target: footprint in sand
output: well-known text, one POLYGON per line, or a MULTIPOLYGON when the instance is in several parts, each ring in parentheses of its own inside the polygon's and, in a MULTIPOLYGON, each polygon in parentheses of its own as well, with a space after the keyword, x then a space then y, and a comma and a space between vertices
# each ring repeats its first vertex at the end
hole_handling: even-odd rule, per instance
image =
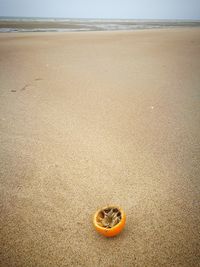
POLYGON ((21 87, 21 91, 22 91, 26 90, 29 85, 30 87, 30 84, 26 84, 22 89, 21 87))
MULTIPOLYGON (((22 91, 26 90, 29 86, 34 86, 31 84, 27 84, 20 90, 22 91)), ((40 81, 44 79, 37 77, 39 78, 35 78, 34 81, 40 81)))
MULTIPOLYGON (((24 87, 21 88, 21 91, 25 91, 28 87, 35 86, 32 84, 25 84, 24 87)), ((35 78, 34 81, 40 81, 44 79, 37 77, 39 78, 35 78)), ((11 92, 17 92, 17 90, 11 90, 11 92)))

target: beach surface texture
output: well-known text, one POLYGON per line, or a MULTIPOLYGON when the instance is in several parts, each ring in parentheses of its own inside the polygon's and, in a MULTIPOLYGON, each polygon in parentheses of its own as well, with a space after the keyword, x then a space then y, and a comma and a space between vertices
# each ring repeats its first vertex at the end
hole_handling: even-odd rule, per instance
POLYGON ((151 267, 167 266, 196 267, 200 265, 200 28, 144 30, 129 32, 42 33, 0 33, 0 199, 1 207, 0 236, 0 266, 60 266, 151 267), (120 205, 127 214, 127 225, 121 234, 113 238, 105 238, 97 233, 92 224, 92 217, 96 210, 108 204, 120 205))

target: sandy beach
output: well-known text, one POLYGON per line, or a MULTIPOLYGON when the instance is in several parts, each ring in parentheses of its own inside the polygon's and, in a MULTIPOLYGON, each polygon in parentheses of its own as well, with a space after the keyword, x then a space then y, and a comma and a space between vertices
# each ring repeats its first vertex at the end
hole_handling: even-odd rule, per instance
POLYGON ((200 66, 200 28, 149 30, 127 32, 49 33, 0 33, 0 198, 1 208, 0 231, 0 266, 68 266, 145 267, 168 266, 195 267, 200 266, 200 66), (119 236, 108 239, 96 233, 92 224, 92 217, 96 210, 107 204, 115 204, 123 207, 127 215, 127 223, 125 229, 119 236))

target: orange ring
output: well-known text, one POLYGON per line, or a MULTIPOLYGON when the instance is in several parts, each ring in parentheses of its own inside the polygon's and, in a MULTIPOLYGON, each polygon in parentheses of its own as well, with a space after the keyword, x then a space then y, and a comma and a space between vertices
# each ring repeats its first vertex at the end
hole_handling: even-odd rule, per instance
POLYGON ((98 232, 103 235, 107 237, 112 237, 117 235, 121 232, 125 225, 126 220, 126 216, 124 211, 119 207, 115 206, 109 206, 98 210, 95 214, 93 218, 93 223, 96 230, 98 232), (99 225, 97 221, 97 217, 101 211, 109 208, 117 208, 121 213, 121 220, 116 225, 111 228, 106 228, 99 225))

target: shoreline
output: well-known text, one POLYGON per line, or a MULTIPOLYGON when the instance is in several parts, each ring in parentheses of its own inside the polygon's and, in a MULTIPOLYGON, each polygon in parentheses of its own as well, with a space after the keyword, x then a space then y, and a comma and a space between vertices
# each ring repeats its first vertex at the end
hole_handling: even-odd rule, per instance
POLYGON ((33 19, 24 19, 23 18, 16 20, 8 19, 6 20, 0 19, 0 32, 11 31, 32 32, 38 31, 43 32, 47 31, 54 32, 58 31, 65 32, 69 32, 73 31, 77 32, 82 31, 94 31, 127 30, 154 29, 157 28, 162 29, 166 28, 187 27, 200 27, 200 21, 196 20, 93 20, 87 19, 83 20, 81 19, 77 19, 73 20, 69 19, 64 20, 64 19, 58 20, 60 19, 54 20, 50 19, 45 20, 33 19))
POLYGON ((6 32, 0 32, 0 37, 2 36, 11 35, 15 36, 23 35, 28 37, 30 35, 41 36, 54 35, 66 35, 70 34, 74 35, 79 34, 104 34, 118 34, 116 33, 122 34, 124 33, 125 34, 144 33, 151 33, 158 32, 156 33, 163 32, 177 32, 184 31, 182 32, 189 31, 196 31, 200 30, 200 27, 175 27, 173 28, 161 28, 147 29, 127 30, 110 30, 102 31, 104 30, 86 31, 76 31, 50 32, 46 31, 46 32, 6 32))

